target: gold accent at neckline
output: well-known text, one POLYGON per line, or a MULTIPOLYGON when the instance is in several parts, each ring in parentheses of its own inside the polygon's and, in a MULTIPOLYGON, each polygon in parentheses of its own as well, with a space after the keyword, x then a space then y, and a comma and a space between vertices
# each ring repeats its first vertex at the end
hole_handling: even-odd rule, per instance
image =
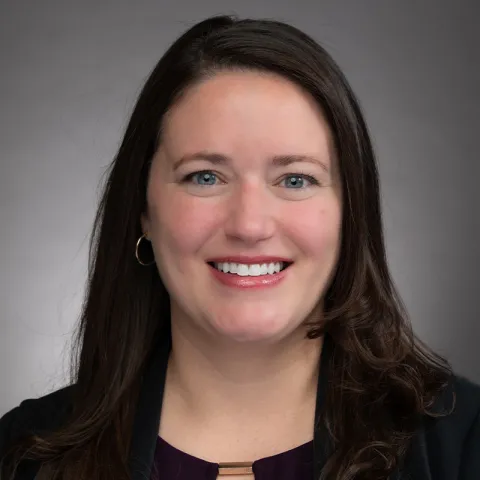
POLYGON ((224 462, 219 464, 219 469, 218 476, 239 475, 244 475, 253 474, 252 462, 224 462))

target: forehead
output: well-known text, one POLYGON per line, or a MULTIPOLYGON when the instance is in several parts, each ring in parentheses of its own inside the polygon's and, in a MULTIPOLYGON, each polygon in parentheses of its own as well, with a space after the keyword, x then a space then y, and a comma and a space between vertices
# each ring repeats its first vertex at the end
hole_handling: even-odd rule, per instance
POLYGON ((199 150, 215 150, 233 156, 243 153, 247 155, 256 153, 271 155, 286 153, 316 154, 330 152, 332 144, 330 129, 318 105, 310 95, 295 84, 280 76, 256 72, 223 72, 202 81, 189 89, 172 108, 164 120, 162 142, 171 152, 182 153, 199 150))

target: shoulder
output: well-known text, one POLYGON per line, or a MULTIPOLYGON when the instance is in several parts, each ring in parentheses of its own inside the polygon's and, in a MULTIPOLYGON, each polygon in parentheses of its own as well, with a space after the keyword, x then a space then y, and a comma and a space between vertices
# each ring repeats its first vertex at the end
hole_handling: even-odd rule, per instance
POLYGON ((0 459, 8 449, 10 444, 16 440, 26 435, 48 431, 58 428, 71 410, 71 401, 74 385, 70 385, 57 390, 38 398, 31 398, 23 400, 20 404, 3 415, 0 419, 0 459))
POLYGON ((437 400, 434 409, 434 413, 449 412, 434 423, 432 431, 437 430, 454 436, 459 440, 464 439, 479 421, 480 409, 480 386, 459 375, 454 375, 445 391, 437 400))
POLYGON ((407 468, 414 476, 419 474, 426 475, 433 479, 442 479, 460 478, 464 480, 471 480, 480 478, 480 386, 459 375, 454 375, 443 393, 437 400, 432 411, 440 416, 426 419, 417 435, 413 440, 407 460, 407 468))

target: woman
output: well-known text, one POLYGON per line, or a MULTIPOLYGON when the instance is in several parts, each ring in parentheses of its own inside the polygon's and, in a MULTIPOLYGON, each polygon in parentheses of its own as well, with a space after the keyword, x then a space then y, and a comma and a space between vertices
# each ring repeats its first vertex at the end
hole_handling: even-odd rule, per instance
POLYGON ((71 385, 42 398, 28 400, 2 417, 0 450, 4 458, 2 479, 215 479, 230 474, 232 479, 428 479, 480 479, 480 388, 451 373, 447 363, 424 346, 412 333, 388 272, 383 240, 376 164, 365 123, 354 95, 336 64, 320 46, 299 30, 280 22, 222 17, 206 19, 180 37, 158 63, 142 91, 109 174, 92 235, 89 283, 78 335, 79 352, 71 385))

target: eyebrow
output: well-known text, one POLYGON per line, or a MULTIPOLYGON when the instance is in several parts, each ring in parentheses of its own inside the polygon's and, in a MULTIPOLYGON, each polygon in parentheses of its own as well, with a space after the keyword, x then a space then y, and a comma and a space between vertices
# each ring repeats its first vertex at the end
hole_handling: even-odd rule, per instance
MULTIPOLYGON (((285 167, 295 163, 301 163, 303 162, 315 164, 321 167, 325 172, 329 173, 329 169, 327 165, 317 157, 306 155, 301 155, 289 154, 287 155, 277 155, 272 157, 271 160, 272 165, 280 167, 285 167)), ((197 160, 204 160, 216 165, 224 165, 231 162, 231 158, 222 154, 209 152, 196 152, 198 153, 188 154, 183 156, 173 164, 173 169, 175 170, 186 163, 197 160)))

